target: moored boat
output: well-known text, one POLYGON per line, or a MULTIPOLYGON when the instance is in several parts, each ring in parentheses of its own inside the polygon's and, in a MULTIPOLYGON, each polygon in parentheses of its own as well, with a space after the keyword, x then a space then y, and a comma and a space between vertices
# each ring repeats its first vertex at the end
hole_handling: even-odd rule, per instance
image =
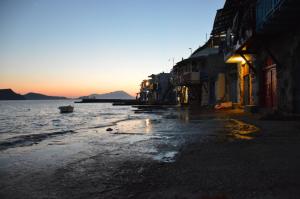
POLYGON ((74 107, 70 105, 68 106, 61 106, 59 107, 60 113, 72 113, 74 109, 74 107))

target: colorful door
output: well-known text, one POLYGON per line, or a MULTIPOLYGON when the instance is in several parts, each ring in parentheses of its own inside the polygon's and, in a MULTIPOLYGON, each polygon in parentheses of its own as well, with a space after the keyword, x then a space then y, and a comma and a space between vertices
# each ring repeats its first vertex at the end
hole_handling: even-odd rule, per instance
POLYGON ((268 58, 265 66, 263 70, 264 74, 264 103, 265 107, 270 108, 275 108, 277 105, 277 77, 276 64, 271 60, 273 59, 268 58))

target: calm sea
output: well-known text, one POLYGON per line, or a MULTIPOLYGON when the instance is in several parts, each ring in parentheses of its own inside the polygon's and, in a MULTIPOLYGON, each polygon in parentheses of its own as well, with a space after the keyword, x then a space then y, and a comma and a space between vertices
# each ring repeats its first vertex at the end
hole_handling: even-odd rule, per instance
POLYGON ((112 106, 111 104, 101 104, 97 103, 93 104, 75 104, 74 101, 68 100, 43 100, 39 101, 35 100, 30 100, 26 101, 0 101, 0 150, 17 146, 28 145, 39 142, 52 137, 70 133, 75 133, 84 130, 111 126, 120 121, 126 120, 133 116, 132 108, 127 106, 121 107, 112 106), (74 112, 67 114, 60 114, 58 107, 64 105, 71 105, 75 107, 74 112))
POLYGON ((154 160, 172 161, 180 146, 187 141, 194 140, 200 136, 202 141, 221 130, 224 126, 219 122, 211 120, 191 120, 189 112, 185 110, 174 108, 163 110, 157 110, 151 113, 134 113, 135 108, 128 106, 112 106, 112 104, 106 103, 77 104, 70 100, 45 100, 43 101, 0 101, 0 170, 11 169, 12 165, 16 168, 16 164, 23 162, 19 169, 24 170, 24 165, 28 165, 29 169, 42 163, 47 165, 55 163, 61 164, 61 161, 68 162, 91 156, 98 154, 104 154, 111 162, 113 154, 118 154, 117 159, 129 159, 134 157, 156 159, 154 160), (74 106, 74 113, 60 114, 58 107, 65 105, 70 105, 74 106), (105 131, 111 127, 113 131, 105 131))

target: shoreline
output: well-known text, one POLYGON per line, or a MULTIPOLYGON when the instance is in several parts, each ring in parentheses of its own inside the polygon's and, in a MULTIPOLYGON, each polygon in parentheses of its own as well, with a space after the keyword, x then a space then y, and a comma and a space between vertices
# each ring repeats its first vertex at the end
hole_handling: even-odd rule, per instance
MULTIPOLYGON (((17 178, 10 179, 9 175, 0 170, 0 177, 5 177, 9 182, 1 182, 2 186, 0 193, 1 198, 134 198, 175 198, 226 199, 253 198, 296 199, 300 194, 298 178, 300 178, 300 136, 298 132, 300 128, 300 121, 277 121, 259 120, 259 115, 252 115, 244 113, 240 110, 202 111, 195 109, 174 109, 165 112, 164 116, 151 114, 150 125, 143 130, 138 125, 147 125, 146 121, 141 120, 136 123, 129 121, 119 123, 120 134, 103 133, 110 137, 106 142, 100 134, 94 131, 83 141, 80 134, 75 134, 71 137, 56 137, 57 142, 50 142, 56 151, 60 153, 66 149, 70 150, 71 156, 61 157, 64 163, 56 162, 51 169, 45 166, 38 169, 28 168, 26 175, 17 174, 17 178), (71 145, 59 145, 69 139, 80 140, 81 149, 76 147, 79 143, 71 141, 71 145), (165 154, 167 158, 165 162, 160 156, 156 161, 155 157, 168 152, 177 151, 178 148, 178 153, 165 154), (172 140, 166 140, 169 135, 173 136, 172 140), (71 150, 72 145, 78 152, 71 150), (136 135, 138 129, 142 134, 136 135), (171 123, 171 129, 166 131, 171 123), (148 129, 152 134, 147 135, 148 129), (148 151, 141 152, 141 148, 148 151), (113 139, 118 139, 117 143, 113 139)), ((44 148, 46 141, 35 147, 33 151, 46 151, 50 149, 44 148)), ((37 158, 35 152, 32 157, 37 158)))
MULTIPOLYGON (((243 114, 238 114, 234 113, 229 117, 240 121, 249 122, 260 127, 260 131, 252 134, 253 139, 246 139, 210 140, 206 142, 195 140, 183 147, 178 154, 175 162, 167 163, 163 163, 159 162, 146 165, 142 162, 127 162, 123 169, 126 174, 121 174, 119 178, 130 178, 124 186, 104 195, 103 198, 187 198, 214 199, 236 199, 240 198, 247 199, 267 198, 278 199, 295 199, 299 197, 300 193, 300 183, 298 179, 300 178, 300 133, 299 135, 300 123, 297 121, 281 121, 274 124, 274 121, 257 120, 257 115, 250 116, 243 114), (141 167, 144 172, 139 172, 141 167)), ((217 117, 223 117, 223 112, 198 115, 201 117, 208 117, 214 115, 217 117)))

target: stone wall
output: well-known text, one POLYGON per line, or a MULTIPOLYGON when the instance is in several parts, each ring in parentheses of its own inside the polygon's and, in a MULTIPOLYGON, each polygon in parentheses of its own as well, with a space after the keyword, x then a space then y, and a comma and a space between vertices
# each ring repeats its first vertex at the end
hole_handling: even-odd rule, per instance
POLYGON ((276 35, 266 37, 261 39, 263 44, 257 53, 258 63, 262 64, 263 62, 271 53, 277 65, 277 83, 278 105, 278 109, 280 112, 293 113, 300 113, 300 49, 300 35, 298 31, 297 31, 286 34, 276 35))

